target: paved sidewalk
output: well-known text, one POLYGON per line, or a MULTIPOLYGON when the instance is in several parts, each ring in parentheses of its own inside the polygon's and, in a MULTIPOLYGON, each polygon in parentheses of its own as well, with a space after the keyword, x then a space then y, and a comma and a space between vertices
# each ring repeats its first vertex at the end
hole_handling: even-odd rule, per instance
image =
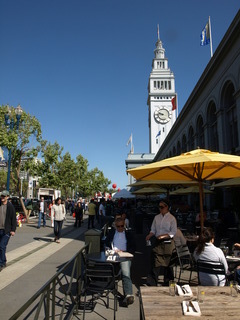
MULTIPOLYGON (((25 224, 20 228, 18 228, 15 236, 10 239, 7 249, 7 267, 0 274, 0 301, 1 319, 7 320, 36 292, 69 260, 84 246, 84 234, 87 229, 87 225, 86 220, 81 228, 74 228, 74 219, 68 215, 63 228, 63 236, 60 245, 52 241, 53 237, 53 230, 50 224, 50 220, 47 220, 47 227, 43 228, 37 229, 37 219, 33 219, 29 224, 25 224)), ((134 293, 136 296, 135 303, 127 308, 119 306, 117 313, 117 319, 123 318, 127 320, 139 320, 139 304, 137 294, 138 289, 134 283, 134 293)), ((104 308, 99 303, 94 311, 86 315, 86 319, 108 319, 112 318, 113 310, 104 308)), ((82 319, 81 311, 75 318, 76 319, 82 319)))

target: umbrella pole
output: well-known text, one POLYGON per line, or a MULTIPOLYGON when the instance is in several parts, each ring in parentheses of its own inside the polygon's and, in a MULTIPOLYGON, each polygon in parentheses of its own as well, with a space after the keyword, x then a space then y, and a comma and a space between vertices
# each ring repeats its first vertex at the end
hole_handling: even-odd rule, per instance
POLYGON ((200 217, 201 231, 203 230, 204 224, 203 209, 203 185, 202 181, 199 181, 199 197, 200 213, 200 217))

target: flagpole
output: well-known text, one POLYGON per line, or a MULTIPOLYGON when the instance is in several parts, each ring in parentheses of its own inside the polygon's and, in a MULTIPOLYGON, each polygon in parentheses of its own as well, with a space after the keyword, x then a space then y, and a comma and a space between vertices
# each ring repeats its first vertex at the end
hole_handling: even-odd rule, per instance
POLYGON ((210 15, 209 17, 209 30, 210 42, 210 46, 211 58, 213 56, 212 41, 212 37, 211 28, 210 15))
POLYGON ((131 142, 130 140, 131 144, 131 148, 130 152, 132 155, 133 151, 133 144, 132 139, 133 141, 132 134, 131 132, 131 142))

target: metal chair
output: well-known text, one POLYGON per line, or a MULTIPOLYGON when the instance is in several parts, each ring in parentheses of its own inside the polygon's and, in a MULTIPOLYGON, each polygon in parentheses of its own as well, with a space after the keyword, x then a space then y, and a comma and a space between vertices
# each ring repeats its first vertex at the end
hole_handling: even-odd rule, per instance
POLYGON ((86 264, 85 274, 84 295, 84 300, 83 319, 85 319, 85 315, 87 306, 87 295, 91 295, 92 297, 88 302, 88 306, 90 303, 93 307, 95 302, 99 299, 103 302, 106 307, 109 308, 109 295, 112 294, 114 302, 114 320, 116 317, 117 306, 118 286, 118 282, 115 276, 114 265, 110 263, 106 262, 102 263, 88 260, 86 264))
MULTIPOLYGON (((207 274, 216 275, 216 279, 218 280, 218 286, 220 286, 220 282, 223 281, 227 281, 226 272, 223 263, 218 261, 210 261, 200 260, 201 259, 197 260, 197 264, 198 280, 200 285, 204 285, 201 282, 200 272, 203 273, 207 274), (224 275, 224 279, 220 281, 217 275, 224 275)), ((209 285, 215 285, 213 284, 206 284, 209 285)))
POLYGON ((189 279, 189 283, 191 280, 193 270, 194 271, 196 271, 196 267, 192 258, 192 256, 187 245, 182 246, 176 247, 176 251, 178 259, 178 263, 176 264, 175 275, 177 275, 177 268, 179 264, 179 273, 178 282, 180 282, 181 276, 181 275, 184 271, 188 271, 190 272, 189 279))

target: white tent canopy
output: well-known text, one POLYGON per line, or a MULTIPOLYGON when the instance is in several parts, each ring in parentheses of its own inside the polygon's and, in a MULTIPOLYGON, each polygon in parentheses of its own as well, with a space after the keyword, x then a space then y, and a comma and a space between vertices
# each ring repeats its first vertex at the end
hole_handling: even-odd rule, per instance
POLYGON ((115 193, 112 197, 114 199, 126 198, 125 199, 135 198, 135 195, 134 195, 126 189, 124 189, 120 190, 121 191, 115 193))

